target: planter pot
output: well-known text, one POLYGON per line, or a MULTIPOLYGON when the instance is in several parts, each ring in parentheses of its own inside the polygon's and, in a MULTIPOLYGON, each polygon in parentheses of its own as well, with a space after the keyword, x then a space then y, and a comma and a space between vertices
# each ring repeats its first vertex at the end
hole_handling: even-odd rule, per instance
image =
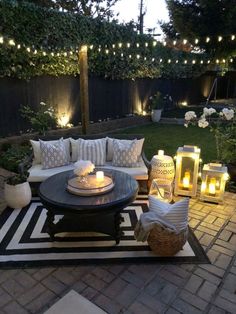
POLYGON ((156 110, 152 110, 151 115, 152 121, 155 122, 159 122, 161 118, 162 109, 154 109, 156 110))
POLYGON ((20 209, 26 206, 30 203, 32 195, 31 192, 30 186, 28 182, 26 182, 16 185, 10 185, 6 183, 5 182, 4 193, 5 199, 8 206, 15 209, 20 209))

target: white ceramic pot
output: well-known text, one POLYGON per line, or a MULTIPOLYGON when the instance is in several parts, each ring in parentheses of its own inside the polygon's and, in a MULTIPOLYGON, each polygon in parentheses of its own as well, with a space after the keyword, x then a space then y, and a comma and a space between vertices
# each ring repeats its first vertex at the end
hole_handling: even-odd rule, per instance
POLYGON ((152 109, 151 116, 153 122, 159 122, 161 118, 162 109, 154 109, 153 111, 152 109))
POLYGON ((5 182, 4 194, 7 205, 12 208, 16 209, 20 209, 26 206, 30 203, 32 195, 29 183, 27 182, 25 182, 20 184, 14 185, 10 185, 6 183, 5 182))

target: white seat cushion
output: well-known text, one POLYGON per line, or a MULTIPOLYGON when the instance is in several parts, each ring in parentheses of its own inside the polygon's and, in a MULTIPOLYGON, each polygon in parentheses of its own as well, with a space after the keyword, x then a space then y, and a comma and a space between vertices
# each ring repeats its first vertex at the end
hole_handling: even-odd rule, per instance
MULTIPOLYGON (((42 164, 31 165, 33 166, 28 170, 29 172, 28 182, 41 182, 48 178, 49 177, 60 172, 61 172, 74 169, 74 163, 71 163, 71 164, 64 166, 48 169, 43 170, 42 168, 42 164)), ((139 161, 139 167, 127 168, 129 167, 114 167, 111 162, 106 162, 104 166, 100 168, 107 169, 112 169, 125 172, 126 173, 130 175, 137 180, 147 180, 148 178, 148 170, 143 161, 139 161)))

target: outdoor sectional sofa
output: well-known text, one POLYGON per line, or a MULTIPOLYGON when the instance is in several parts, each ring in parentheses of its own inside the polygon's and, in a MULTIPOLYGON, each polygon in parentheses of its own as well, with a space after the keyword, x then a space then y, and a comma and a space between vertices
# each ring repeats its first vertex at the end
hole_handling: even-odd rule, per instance
MULTIPOLYGON (((33 149, 29 156, 19 165, 19 171, 22 173, 28 169, 29 174, 28 181, 32 188, 38 188, 39 184, 46 179, 51 176, 60 172, 75 169, 74 165, 75 159, 73 161, 73 155, 72 146, 73 140, 81 138, 85 140, 93 140, 97 139, 106 138, 107 139, 106 148, 106 154, 108 154, 108 139, 134 140, 135 139, 139 140, 143 139, 143 135, 129 134, 119 134, 114 135, 112 134, 102 135, 103 136, 95 135, 86 135, 72 136, 72 142, 69 141, 70 145, 71 161, 68 165, 47 169, 43 169, 42 163, 35 163, 33 149)), ((113 169, 126 172, 138 181, 148 181, 148 175, 150 166, 150 162, 146 158, 143 148, 142 149, 141 156, 136 166, 134 167, 116 167, 112 165, 112 161, 107 161, 107 155, 106 157, 106 161, 104 166, 99 166, 99 168, 108 169, 113 169)), ((57 136, 43 137, 38 137, 33 139, 36 141, 40 139, 44 141, 58 140, 60 138, 57 136)))

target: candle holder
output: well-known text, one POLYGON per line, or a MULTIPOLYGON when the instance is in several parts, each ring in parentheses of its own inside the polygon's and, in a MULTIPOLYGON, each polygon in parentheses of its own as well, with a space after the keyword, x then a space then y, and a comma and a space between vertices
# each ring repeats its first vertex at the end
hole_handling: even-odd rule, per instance
POLYGON ((158 199, 163 201, 169 203, 172 201, 173 194, 172 193, 172 181, 168 180, 158 179, 153 179, 151 185, 149 194, 157 198, 158 199))
POLYGON ((176 171, 175 182, 174 195, 181 195, 195 197, 197 193, 197 187, 198 173, 200 158, 200 148, 193 146, 184 145, 183 147, 179 147, 177 151, 176 162, 176 171))
POLYGON ((223 201, 224 194, 226 181, 228 180, 229 176, 227 172, 227 167, 226 167, 221 164, 213 163, 209 163, 211 164, 206 164, 203 166, 202 177, 201 191, 200 196, 200 200, 205 201, 207 201, 215 203, 222 203, 223 201))

